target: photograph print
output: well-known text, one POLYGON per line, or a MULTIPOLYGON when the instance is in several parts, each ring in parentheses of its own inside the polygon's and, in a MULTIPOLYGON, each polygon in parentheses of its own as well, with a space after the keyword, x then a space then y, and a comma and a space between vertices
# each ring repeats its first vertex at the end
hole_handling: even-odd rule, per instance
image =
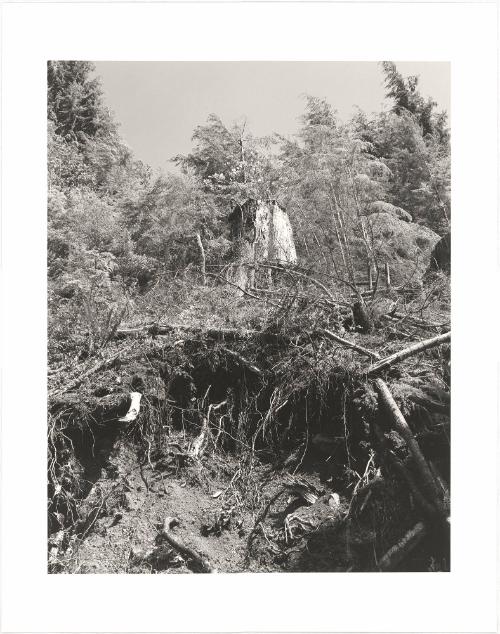
POLYGON ((450 251, 451 247, 450 126, 450 65, 445 62, 114 62, 55 60, 47 62, 48 314, 47 492, 48 518, 47 567, 50 574, 158 574, 256 572, 446 572, 450 571, 450 251))

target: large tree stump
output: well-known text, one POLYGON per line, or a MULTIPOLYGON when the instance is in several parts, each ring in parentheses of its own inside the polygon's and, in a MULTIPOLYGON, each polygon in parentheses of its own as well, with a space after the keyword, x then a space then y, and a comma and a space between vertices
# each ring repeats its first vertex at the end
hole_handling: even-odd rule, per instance
POLYGON ((287 213, 274 201, 265 201, 250 199, 243 204, 235 206, 229 218, 231 229, 231 237, 235 244, 235 260, 229 271, 228 280, 244 290, 255 287, 267 288, 272 285, 271 269, 258 265, 272 261, 284 265, 296 263, 297 258, 291 225, 287 213))

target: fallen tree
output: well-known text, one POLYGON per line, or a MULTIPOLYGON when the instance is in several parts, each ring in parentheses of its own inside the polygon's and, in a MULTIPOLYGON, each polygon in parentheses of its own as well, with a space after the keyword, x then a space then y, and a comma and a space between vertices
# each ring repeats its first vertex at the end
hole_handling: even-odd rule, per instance
POLYGON ((375 386, 379 395, 381 408, 385 411, 389 418, 392 425, 405 441, 414 461, 419 474, 422 485, 429 498, 437 508, 441 507, 438 488, 435 481, 429 466, 412 432, 385 382, 381 379, 375 380, 375 386))
MULTIPOLYGON (((437 435, 441 445, 447 430, 447 403, 424 377, 367 381, 366 365, 401 359, 446 340, 445 336, 417 343, 382 360, 380 350, 386 343, 383 330, 365 337, 358 332, 344 333, 343 314, 329 312, 316 322, 297 319, 283 301, 287 322, 280 321, 282 312, 267 322, 270 330, 151 323, 119 330, 118 337, 137 339, 111 343, 119 351, 102 360, 75 367, 69 385, 82 386, 73 393, 52 397, 48 403, 54 418, 54 502, 50 510, 54 517, 66 513, 58 487, 70 469, 81 469, 77 461, 66 463, 73 439, 83 461, 100 484, 102 471, 120 446, 137 451, 138 471, 148 495, 160 509, 162 494, 169 495, 168 478, 182 478, 193 491, 192 483, 209 482, 212 499, 220 499, 221 508, 215 519, 245 509, 247 504, 256 504, 251 513, 257 517, 270 498, 278 507, 272 511, 298 522, 294 527, 257 526, 248 539, 257 549, 269 547, 275 557, 309 538, 330 540, 340 557, 335 568, 365 570, 378 566, 364 551, 376 523, 377 551, 384 554, 379 570, 400 569, 402 560, 421 543, 421 530, 399 539, 404 531, 420 522, 438 535, 446 515, 448 474, 445 453, 436 453, 431 444, 437 435), (285 485, 288 472, 307 473, 319 463, 329 477, 329 485, 317 486, 312 498, 306 487, 286 486, 287 498, 274 499, 272 486, 285 485), (381 452, 369 428, 375 418, 382 430, 384 418, 388 427, 377 435, 386 449, 381 452), (238 461, 230 474, 219 470, 229 456, 238 461), (323 513, 332 523, 315 532, 323 513), (340 511, 348 516, 341 525, 331 519, 340 511), (81 448, 96 444, 97 458, 81 448), (384 487, 362 488, 383 478, 384 487), (349 511, 362 528, 349 526, 349 511), (426 405, 437 417, 422 414, 426 405), (171 451, 172 440, 179 444, 176 453, 171 451), (322 445, 315 442, 316 437, 326 438, 322 445), (120 364, 112 365, 110 359, 120 358, 120 364)), ((227 568, 199 537, 167 524, 158 533, 164 545, 139 550, 131 559, 143 570, 163 570, 181 566, 204 572, 227 568), (207 557, 191 546, 202 543, 207 557)), ((85 540, 98 539, 101 531, 112 529, 104 521, 114 508, 97 496, 84 531, 85 540)), ((448 555, 426 542, 412 557, 412 565, 426 569, 430 555, 448 563, 448 555)), ((296 570, 319 569, 325 564, 310 558, 306 547, 296 570)), ((444 367, 442 355, 431 355, 428 361, 439 377, 444 367)), ((53 521, 54 528, 71 535, 71 524, 53 521)), ((85 509, 86 502, 74 495, 74 506, 85 509)), ((59 548, 51 558, 59 561, 65 548, 59 548)), ((168 509, 172 515, 181 509, 174 504, 168 509)), ((281 561, 281 570, 293 569, 281 561)), ((188 531, 190 520, 182 513, 188 531)), ((119 508, 127 519, 127 508, 119 508)))

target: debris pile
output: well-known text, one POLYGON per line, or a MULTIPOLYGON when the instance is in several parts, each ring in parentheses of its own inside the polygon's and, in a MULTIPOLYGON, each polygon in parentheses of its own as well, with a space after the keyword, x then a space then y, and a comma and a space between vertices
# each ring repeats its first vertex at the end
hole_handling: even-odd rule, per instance
POLYGON ((343 313, 321 312, 328 317, 310 329, 310 315, 256 331, 161 324, 119 328, 101 359, 57 370, 49 376, 49 569, 53 572, 206 572, 238 570, 446 570, 449 566, 449 366, 450 332, 442 325, 393 310, 368 334, 337 327, 343 313), (95 550, 98 546, 106 551, 106 559, 96 571, 95 550))

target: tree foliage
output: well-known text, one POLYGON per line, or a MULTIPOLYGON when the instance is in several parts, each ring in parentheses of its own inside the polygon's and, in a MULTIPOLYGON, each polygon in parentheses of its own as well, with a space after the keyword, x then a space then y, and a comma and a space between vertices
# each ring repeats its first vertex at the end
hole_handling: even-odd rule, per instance
MULTIPOLYGON (((323 99, 307 95, 298 133, 292 137, 255 137, 244 119, 228 125, 214 113, 194 130, 192 152, 174 157, 182 173, 153 175, 149 167, 136 160, 121 138, 112 115, 105 106, 99 80, 90 62, 60 61, 48 63, 48 263, 51 311, 55 319, 66 313, 68 327, 79 327, 93 347, 105 339, 100 330, 110 315, 122 315, 124 302, 129 307, 162 279, 172 279, 200 262, 200 239, 208 267, 225 267, 230 253, 229 210, 249 199, 275 199, 287 210, 293 226, 298 254, 303 264, 322 270, 334 279, 352 280, 366 269, 367 263, 376 264, 380 249, 369 217, 376 202, 409 211, 415 223, 443 234, 448 230, 450 215, 450 147, 446 113, 437 113, 434 102, 419 95, 417 77, 404 78, 390 61, 382 65, 390 110, 369 116, 359 110, 348 122, 340 120, 332 105, 323 99)), ((384 257, 392 257, 386 242, 384 257)), ((404 226, 397 235, 406 240, 404 226)))
POLYGON ((65 139, 69 137, 78 140, 83 134, 87 137, 94 137, 99 133, 109 130, 112 126, 111 119, 103 104, 102 91, 98 77, 92 77, 95 68, 92 63, 84 61, 49 61, 47 71, 48 119, 54 123, 56 133, 65 139))

